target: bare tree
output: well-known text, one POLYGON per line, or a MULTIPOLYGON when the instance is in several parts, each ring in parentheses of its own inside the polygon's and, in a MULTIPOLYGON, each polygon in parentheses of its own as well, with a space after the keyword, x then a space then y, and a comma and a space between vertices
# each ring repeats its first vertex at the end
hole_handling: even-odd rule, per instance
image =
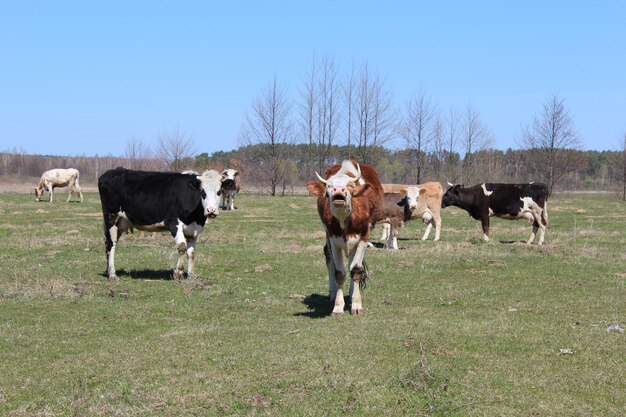
POLYGON ((317 101, 316 80, 316 71, 317 65, 314 57, 311 62, 311 66, 304 82, 304 87, 301 93, 302 97, 302 103, 300 109, 300 118, 301 130, 303 138, 303 142, 307 145, 306 158, 306 179, 311 178, 313 171, 313 162, 316 148, 314 139, 315 113, 315 105, 317 101))
POLYGON ((360 161, 370 163, 374 162, 372 152, 375 147, 383 146, 392 138, 393 132, 393 127, 395 122, 392 109, 391 94, 386 90, 383 82, 379 76, 371 73, 366 62, 361 71, 356 92, 354 98, 356 101, 354 106, 356 113, 355 117, 358 131, 358 143, 356 152, 356 156, 360 161))
POLYGON ((574 129, 574 123, 564 105, 565 100, 554 94, 544 102, 542 111, 535 116, 532 126, 526 126, 522 128, 522 137, 523 145, 528 151, 528 159, 536 177, 547 184, 551 195, 556 185, 565 175, 573 170, 579 161, 577 152, 570 151, 580 149, 580 141, 574 129))
POLYGON ((150 157, 150 148, 148 144, 141 138, 132 135, 126 144, 126 152, 127 166, 131 169, 141 170, 142 169, 146 169, 148 161, 150 157))
POLYGON ((441 181, 442 177, 445 157, 445 130, 444 121, 442 120, 440 112, 436 111, 434 117, 432 135, 433 161, 432 161, 434 177, 437 181, 441 181))
POLYGON ((160 134, 157 139, 157 145, 156 156, 169 169, 173 171, 179 172, 187 168, 187 165, 193 164, 191 158, 194 152, 194 142, 192 138, 177 127, 172 133, 165 131, 160 134))
POLYGON ((477 153, 488 149, 493 141, 486 126, 482 122, 478 111, 474 110, 470 103, 466 107, 462 122, 463 123, 462 134, 464 153, 462 166, 463 170, 462 176, 467 183, 477 178, 477 153))
POLYGON ((424 91, 420 90, 418 94, 406 103, 405 117, 400 126, 400 132, 406 144, 407 149, 410 149, 413 157, 417 184, 422 182, 422 172, 426 163, 426 154, 428 151, 428 146, 432 140, 433 128, 434 130, 433 122, 436 115, 436 110, 424 91))
POLYGON ((447 124, 445 143, 445 155, 443 171, 447 181, 450 181, 454 183, 458 182, 461 178, 460 169, 460 156, 457 150, 459 140, 458 139, 458 133, 459 117, 455 110, 451 109, 447 120, 447 124))
POLYGON ((276 196, 277 188, 283 181, 289 167, 285 160, 289 159, 290 144, 293 144, 292 129, 290 118, 290 105, 283 90, 278 85, 276 77, 252 106, 252 113, 247 116, 241 134, 241 142, 249 147, 249 152, 255 152, 247 157, 250 161, 253 157, 258 168, 258 181, 272 196, 276 196))
POLYGON ((355 89, 355 66, 353 61, 351 67, 350 74, 345 80, 343 89, 344 95, 344 106, 346 114, 346 143, 349 154, 348 157, 352 159, 353 131, 353 126, 355 102, 355 98, 356 94, 355 89))
MULTIPOLYGON (((305 139, 308 143, 309 152, 315 149, 317 153, 317 170, 321 172, 327 166, 332 146, 335 142, 336 133, 339 115, 339 85, 336 67, 333 59, 325 56, 319 65, 313 59, 311 69, 307 78, 304 91, 304 104, 301 116, 305 139)), ((309 169, 308 175, 312 174, 309 169)))

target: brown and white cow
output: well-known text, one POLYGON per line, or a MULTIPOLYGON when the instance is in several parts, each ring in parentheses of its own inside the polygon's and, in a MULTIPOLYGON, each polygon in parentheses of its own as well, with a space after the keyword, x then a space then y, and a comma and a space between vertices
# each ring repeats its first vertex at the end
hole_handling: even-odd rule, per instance
POLYGON ((443 194, 443 189, 440 183, 436 182, 428 182, 423 184, 413 185, 391 184, 382 184, 385 191, 386 201, 389 200, 385 205, 385 215, 390 217, 383 221, 383 232, 381 240, 386 240, 386 244, 387 248, 397 249, 397 228, 411 220, 421 219, 427 225, 422 240, 427 240, 434 224, 435 228, 435 236, 434 241, 440 240, 441 218, 441 205, 443 194), (401 213, 394 212, 393 208, 388 203, 397 200, 397 205, 401 207, 401 213), (400 223, 398 219, 393 219, 393 215, 403 220, 400 223), (399 197, 393 198, 394 195, 399 197))
POLYGON ((67 202, 69 202, 74 191, 78 193, 81 202, 83 202, 83 197, 79 182, 79 170, 72 168, 66 169, 52 169, 44 172, 41 177, 39 184, 34 190, 35 191, 36 201, 40 201, 44 191, 48 191, 50 196, 48 201, 53 202, 53 192, 55 187, 69 187, 67 202))
POLYGON ((344 262, 347 256, 350 279, 351 314, 357 315, 363 312, 360 284, 367 276, 364 260, 364 256, 370 237, 370 226, 381 218, 383 191, 376 170, 371 166, 347 160, 340 165, 335 165, 328 168, 323 178, 316 173, 319 181, 310 181, 307 186, 310 193, 318 196, 317 203, 318 213, 326 232, 326 244, 324 250, 329 277, 329 297, 333 306, 332 315, 342 314, 345 306, 343 292, 343 287, 346 277, 346 268, 344 262))
POLYGON ((220 206, 225 210, 235 210, 234 202, 238 192, 240 191, 241 185, 240 173, 234 169, 226 169, 221 174, 221 188, 220 190, 221 202, 220 206))
POLYGON ((427 240, 434 224, 435 228, 435 234, 434 241, 440 240, 441 222, 441 213, 443 193, 443 188, 439 182, 429 182, 410 186, 399 192, 406 197, 404 208, 406 212, 412 220, 422 219, 426 225, 426 229, 421 240, 427 240))

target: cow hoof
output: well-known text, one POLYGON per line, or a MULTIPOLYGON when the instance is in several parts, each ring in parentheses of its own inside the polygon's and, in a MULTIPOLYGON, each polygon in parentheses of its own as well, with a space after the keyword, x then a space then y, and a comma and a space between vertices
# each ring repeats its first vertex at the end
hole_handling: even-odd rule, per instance
POLYGON ((335 305, 334 306, 332 313, 333 316, 338 316, 343 314, 344 310, 344 306, 343 305, 339 306, 335 305))
POLYGON ((352 309, 351 310, 351 315, 362 315, 363 313, 363 309, 361 308, 354 308, 352 309))
POLYGON ((109 274, 108 279, 111 280, 117 280, 119 279, 117 275, 115 274, 109 274))

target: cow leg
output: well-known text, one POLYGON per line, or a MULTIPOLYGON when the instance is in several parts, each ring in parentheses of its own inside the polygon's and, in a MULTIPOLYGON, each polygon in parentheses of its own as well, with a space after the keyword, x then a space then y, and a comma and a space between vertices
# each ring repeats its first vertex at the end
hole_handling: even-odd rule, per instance
POLYGON ((349 261, 351 280, 350 292, 351 304, 351 314, 356 315, 362 314, 363 310, 362 303, 362 299, 360 289, 360 281, 364 278, 365 270, 363 264, 365 251, 367 247, 367 243, 356 238, 351 238, 348 243, 348 247, 353 247, 349 252, 351 255, 349 261))
POLYGON ((233 193, 231 193, 229 197, 230 203, 228 207, 229 210, 234 210, 235 208, 235 194, 233 193))
POLYGON ((533 222, 531 235, 526 243, 529 245, 532 244, 535 238, 537 232, 539 228, 539 225, 535 222, 533 222))
POLYGON ((346 278, 346 274, 343 257, 343 250, 338 240, 343 240, 343 238, 329 238, 331 255, 334 272, 334 284, 331 284, 331 279, 329 275, 330 300, 333 305, 332 315, 337 315, 342 314, 344 310, 345 304, 343 292, 343 285, 346 278))
POLYGON ((390 235, 390 231, 391 225, 388 223, 382 223, 382 235, 380 239, 381 240, 386 240, 388 239, 390 235))
POLYGON ((53 203, 53 196, 54 186, 51 185, 48 187, 50 196, 49 197, 49 202, 53 203))
POLYGON ((337 286, 335 278, 335 268, 332 253, 330 246, 330 243, 327 239, 327 243, 324 247, 324 254, 328 272, 328 277, 329 299, 331 304, 333 304, 335 300, 335 295, 337 290, 337 286))
POLYGON ((78 179, 75 181, 74 188, 77 193, 78 193, 81 204, 83 201, 83 196, 82 191, 79 184, 78 179))
POLYGON ((544 224, 540 224, 539 227, 540 231, 539 242, 538 240, 538 245, 543 245, 544 241, 546 227, 544 224))
POLYGON ((192 238, 187 240, 187 248, 186 252, 188 261, 188 277, 192 278, 191 277, 195 276, 195 267, 194 263, 195 259, 195 247, 197 239, 196 238, 192 238))
POLYGON ((481 219, 482 226, 483 232, 483 239, 484 241, 488 241, 490 240, 489 235, 489 218, 487 215, 486 218, 481 219))
POLYGON ((187 238, 187 248, 188 270, 188 277, 195 277, 195 248, 199 234, 203 231, 203 227, 196 224, 192 224, 186 228, 187 238))
POLYGON ((118 227, 114 224, 109 227, 105 221, 104 227, 105 243, 107 262, 107 274, 109 279, 117 279, 116 271, 115 266, 115 252, 117 240, 118 240, 121 233, 118 229, 118 227))
POLYGON ((425 225, 426 223, 426 228, 423 236, 421 240, 427 240, 429 236, 432 229, 433 222, 432 219, 433 219, 431 214, 427 212, 425 212, 422 217, 423 219, 425 225))
POLYGON ((438 241, 440 240, 441 222, 441 216, 437 214, 434 215, 435 229, 435 236, 434 241, 438 241))
POLYGON ((179 256, 176 266, 173 272, 174 279, 179 280, 183 279, 184 273, 184 257, 187 251, 187 244, 186 239, 184 233, 184 224, 178 218, 174 221, 167 222, 167 226, 175 240, 179 256))

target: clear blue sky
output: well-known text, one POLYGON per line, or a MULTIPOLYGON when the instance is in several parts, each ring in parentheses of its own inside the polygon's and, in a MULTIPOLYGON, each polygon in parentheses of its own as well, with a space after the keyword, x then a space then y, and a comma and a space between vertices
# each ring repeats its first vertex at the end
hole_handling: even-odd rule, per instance
POLYGON ((584 149, 616 149, 619 138, 626 132, 626 1, 340 1, 64 1, 1 0, 0 6, 0 151, 17 149, 32 154, 77 155, 123 155, 127 141, 134 136, 153 143, 161 132, 179 129, 194 139, 197 153, 235 149, 242 121, 254 102, 274 76, 295 100, 313 56, 332 56, 341 69, 366 61, 370 68, 386 80, 386 85, 399 107, 422 88, 444 113, 471 104, 494 135, 496 149, 516 148, 522 125, 530 123, 548 96, 560 95, 573 118, 584 149))

